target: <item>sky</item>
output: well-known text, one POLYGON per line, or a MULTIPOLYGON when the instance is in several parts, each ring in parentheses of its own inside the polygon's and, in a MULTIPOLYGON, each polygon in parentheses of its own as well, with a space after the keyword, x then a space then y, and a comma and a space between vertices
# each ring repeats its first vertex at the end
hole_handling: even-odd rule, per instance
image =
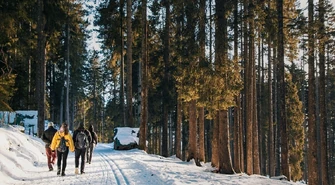
POLYGON ((41 139, 21 132, 16 128, 11 126, 3 125, 0 128, 0 185, 21 185, 25 184, 44 185, 59 185, 59 183, 70 185, 131 185, 197 185, 261 185, 302 185, 303 183, 299 182, 295 183, 273 179, 264 176, 256 175, 249 176, 245 174, 237 174, 229 175, 213 173, 209 163, 202 163, 202 167, 197 167, 193 161, 189 162, 184 162, 174 157, 165 158, 161 156, 149 154, 137 149, 119 151, 113 149, 113 143, 98 143, 94 151, 91 165, 86 163, 85 174, 81 175, 75 175, 74 170, 74 153, 70 152, 67 162, 66 176, 57 176, 55 171, 49 171, 47 165, 44 144, 41 139))

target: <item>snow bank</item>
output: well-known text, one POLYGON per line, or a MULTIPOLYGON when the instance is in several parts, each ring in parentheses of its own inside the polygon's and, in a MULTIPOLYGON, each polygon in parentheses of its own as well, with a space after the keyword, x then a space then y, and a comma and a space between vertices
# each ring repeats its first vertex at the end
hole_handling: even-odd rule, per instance
POLYGON ((25 134, 21 132, 21 128, 17 128, 10 126, 0 127, 0 173, 2 177, 6 177, 2 180, 9 182, 13 180, 19 180, 22 174, 30 175, 26 172, 35 170, 37 166, 43 165, 45 158, 44 152, 45 150, 43 142, 41 139, 31 136, 25 134), (20 174, 20 177, 17 175, 20 174))

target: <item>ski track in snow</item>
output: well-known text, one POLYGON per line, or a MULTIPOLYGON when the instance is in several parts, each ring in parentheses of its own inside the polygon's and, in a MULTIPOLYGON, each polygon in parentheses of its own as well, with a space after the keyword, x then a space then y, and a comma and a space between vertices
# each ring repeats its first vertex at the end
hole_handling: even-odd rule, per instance
POLYGON ((114 161, 105 154, 101 153, 99 155, 101 156, 104 162, 108 167, 108 171, 112 171, 114 177, 116 181, 117 185, 128 184, 129 184, 128 180, 127 179, 121 170, 121 169, 118 168, 114 161))
POLYGON ((25 184, 44 185, 59 185, 60 183, 70 185, 93 185, 97 184, 102 185, 146 185, 151 184, 160 185, 167 184, 160 178, 151 169, 146 167, 146 165, 135 159, 133 159, 127 155, 123 154, 125 151, 116 151, 111 148, 100 148, 94 151, 91 165, 85 162, 85 174, 80 174, 76 175, 74 172, 75 168, 74 161, 74 152, 69 153, 67 161, 67 166, 65 172, 66 176, 57 176, 56 173, 57 165, 54 165, 54 171, 48 171, 46 163, 38 164, 39 170, 31 171, 25 174, 25 176, 18 178, 12 183, 9 185, 21 185, 25 184), (127 162, 124 161, 125 157, 127 162))

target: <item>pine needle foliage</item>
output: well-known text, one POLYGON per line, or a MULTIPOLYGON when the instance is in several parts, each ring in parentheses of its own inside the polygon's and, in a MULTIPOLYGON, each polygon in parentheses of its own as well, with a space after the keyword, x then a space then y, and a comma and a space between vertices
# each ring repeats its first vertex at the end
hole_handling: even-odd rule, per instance
POLYGON ((301 180, 303 172, 302 173, 302 168, 301 164, 303 160, 303 156, 304 140, 305 137, 303 124, 304 120, 304 116, 302 107, 302 103, 299 99, 297 85, 292 82, 292 75, 286 72, 286 86, 287 92, 286 96, 287 114, 288 132, 289 154, 289 163, 291 171, 291 177, 293 181, 301 180))
POLYGON ((15 85, 15 81, 16 75, 12 74, 1 74, 0 77, 0 111, 12 111, 12 109, 8 103, 8 102, 13 95, 16 89, 14 86, 15 85))

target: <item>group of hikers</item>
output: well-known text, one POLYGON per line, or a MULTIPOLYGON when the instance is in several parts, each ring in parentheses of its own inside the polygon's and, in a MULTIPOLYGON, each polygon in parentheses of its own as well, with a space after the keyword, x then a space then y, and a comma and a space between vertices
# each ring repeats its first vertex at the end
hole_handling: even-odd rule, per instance
POLYGON ((67 158, 70 151, 75 153, 75 174, 79 174, 79 158, 81 158, 80 171, 81 175, 85 173, 85 162, 91 164, 93 151, 95 146, 97 143, 97 135, 92 124, 88 129, 89 130, 85 129, 84 124, 79 124, 78 128, 74 131, 72 136, 69 132, 68 124, 63 122, 58 131, 56 128, 55 130, 53 122, 48 122, 48 128, 43 132, 42 139, 45 143, 45 147, 49 171, 53 171, 53 166, 57 160, 57 175, 66 176, 65 171, 67 164, 67 158))

